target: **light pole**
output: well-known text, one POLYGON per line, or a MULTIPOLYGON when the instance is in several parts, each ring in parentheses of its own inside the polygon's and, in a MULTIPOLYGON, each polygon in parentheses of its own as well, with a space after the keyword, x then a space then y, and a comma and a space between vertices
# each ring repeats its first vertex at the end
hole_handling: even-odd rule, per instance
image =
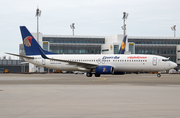
POLYGON ((172 28, 171 26, 172 31, 174 31, 174 37, 176 37, 176 26, 175 24, 172 28))
POLYGON ((125 20, 127 19, 128 15, 128 13, 124 12, 123 13, 123 18, 122 19, 124 20, 124 24, 123 24, 122 28, 124 31, 124 37, 126 34, 126 27, 125 20))
POLYGON ((70 25, 70 29, 71 28, 73 32, 73 37, 74 35, 75 23, 72 23, 72 25, 70 25))
POLYGON ((41 15, 41 9, 40 11, 38 7, 36 10, 37 23, 37 41, 39 44, 39 18, 41 15))

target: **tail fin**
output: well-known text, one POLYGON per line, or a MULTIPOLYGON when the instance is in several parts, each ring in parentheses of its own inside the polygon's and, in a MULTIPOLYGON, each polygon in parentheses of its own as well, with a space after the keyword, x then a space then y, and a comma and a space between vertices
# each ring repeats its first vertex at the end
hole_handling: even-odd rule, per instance
POLYGON ((125 50, 126 42, 127 35, 125 35, 122 42, 120 49, 118 54, 124 54, 125 50))
POLYGON ((28 56, 31 55, 40 55, 40 53, 39 49, 41 49, 44 53, 45 54, 54 54, 54 53, 43 50, 42 48, 37 42, 32 35, 25 26, 20 26, 21 33, 24 47, 26 55, 28 56))

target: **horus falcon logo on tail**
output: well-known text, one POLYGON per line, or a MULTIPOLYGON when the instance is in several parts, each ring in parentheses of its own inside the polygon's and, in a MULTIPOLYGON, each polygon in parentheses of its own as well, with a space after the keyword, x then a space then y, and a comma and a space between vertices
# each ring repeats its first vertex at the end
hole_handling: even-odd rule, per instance
POLYGON ((28 36, 24 39, 24 45, 28 47, 30 47, 32 42, 32 38, 34 37, 28 36))

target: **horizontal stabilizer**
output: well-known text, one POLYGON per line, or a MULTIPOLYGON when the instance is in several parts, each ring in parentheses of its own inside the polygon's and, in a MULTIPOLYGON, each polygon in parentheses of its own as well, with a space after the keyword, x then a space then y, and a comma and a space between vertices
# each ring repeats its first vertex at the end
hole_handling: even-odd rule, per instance
POLYGON ((33 59, 35 58, 33 57, 29 57, 27 56, 14 54, 10 53, 5 53, 7 54, 20 57, 22 58, 33 59))

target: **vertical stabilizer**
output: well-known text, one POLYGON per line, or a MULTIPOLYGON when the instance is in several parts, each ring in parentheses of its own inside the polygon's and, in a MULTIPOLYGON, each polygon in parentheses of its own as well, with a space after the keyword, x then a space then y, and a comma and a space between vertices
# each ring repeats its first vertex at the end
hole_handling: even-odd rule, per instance
POLYGON ((125 35, 122 42, 120 49, 118 54, 124 54, 125 50, 126 42, 127 35, 125 35))
POLYGON ((32 35, 25 26, 20 26, 20 29, 22 37, 24 47, 26 55, 28 56, 33 55, 40 55, 40 51, 38 50, 41 49, 44 53, 45 54, 54 54, 54 53, 43 50, 41 46, 40 46, 32 35))

